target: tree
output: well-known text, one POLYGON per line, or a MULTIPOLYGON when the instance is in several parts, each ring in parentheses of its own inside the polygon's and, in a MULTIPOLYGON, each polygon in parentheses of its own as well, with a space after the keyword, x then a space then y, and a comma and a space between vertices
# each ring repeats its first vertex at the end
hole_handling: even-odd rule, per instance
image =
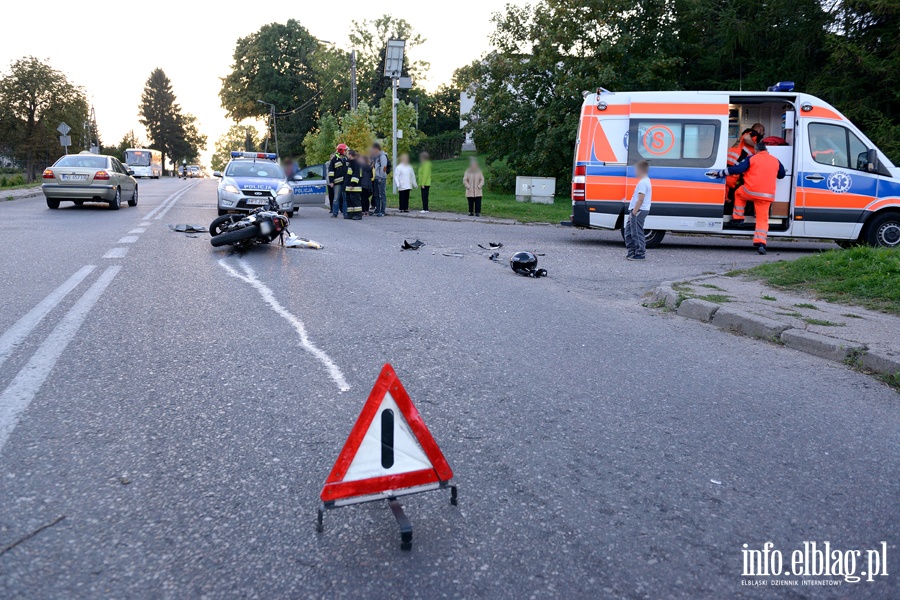
POLYGON ((340 121, 341 125, 340 131, 337 137, 337 143, 346 143, 349 148, 367 153, 372 144, 375 140, 375 134, 372 125, 369 105, 364 102, 360 102, 356 111, 349 111, 343 115, 340 121))
POLYGON ((199 129, 196 117, 188 113, 183 114, 179 113, 176 116, 176 129, 177 133, 170 151, 173 163, 177 165, 179 161, 185 161, 188 163, 197 163, 200 151, 206 146, 207 140, 207 136, 201 133, 199 129))
MULTIPOLYGON (((398 156, 409 152, 411 147, 415 146, 422 140, 422 133, 415 128, 416 115, 414 104, 407 102, 399 101, 397 107, 397 129, 403 131, 403 137, 398 140, 398 156)), ((392 156, 392 125, 391 94, 389 90, 374 111, 372 117, 375 133, 385 139, 384 150, 392 156)))
POLYGON ((219 96, 228 116, 236 121, 248 118, 266 118, 270 108, 257 101, 262 100, 273 104, 280 113, 277 119, 280 152, 285 156, 301 155, 303 151, 303 138, 315 125, 319 97, 323 92, 313 65, 317 62, 321 44, 298 22, 292 19, 285 24, 274 23, 265 25, 258 31, 238 40, 234 51, 231 72, 223 79, 219 96))
POLYGON ((419 119, 418 128, 425 134, 429 136, 437 135, 449 132, 458 132, 460 128, 460 88, 443 84, 432 94, 422 91, 415 92, 419 100, 419 119))
POLYGON ((230 153, 235 150, 254 151, 262 145, 262 138, 256 127, 252 125, 245 125, 235 124, 230 127, 228 131, 224 134, 216 141, 213 154, 211 160, 211 166, 214 171, 222 171, 230 160, 230 153))
POLYGON ((140 121, 145 127, 151 142, 151 147, 162 152, 162 161, 165 165, 167 155, 175 165, 180 160, 194 161, 206 144, 207 137, 199 132, 196 119, 193 115, 183 113, 174 93, 169 79, 161 69, 157 68, 150 75, 145 85, 140 107, 140 121))
MULTIPOLYGON (((353 21, 349 36, 351 45, 357 52, 357 72, 359 99, 372 103, 377 103, 383 98, 385 91, 390 89, 390 80, 384 77, 384 57, 387 39, 405 39, 406 43, 402 76, 422 79, 430 66, 427 62, 419 60, 413 61, 409 59, 412 51, 426 41, 424 37, 417 33, 409 23, 403 19, 397 19, 386 13, 381 17, 373 20, 353 21)), ((408 92, 404 89, 400 94, 404 99, 408 97, 408 92)))
POLYGON ((316 129, 307 133, 303 142, 306 163, 310 165, 323 163, 327 162, 335 149, 340 128, 337 117, 332 114, 324 114, 318 121, 316 129))
POLYGON ((138 137, 133 129, 125 134, 117 146, 109 147, 101 146, 101 153, 115 156, 122 160, 126 149, 131 148, 142 148, 146 146, 145 142, 138 137))
POLYGON ((65 152, 58 141, 57 127, 62 121, 67 123, 73 128, 69 134, 73 141, 84 139, 84 125, 88 120, 88 105, 84 90, 69 81, 64 74, 37 58, 29 56, 12 62, 9 73, 0 78, 0 148, 25 165, 26 179, 32 182, 39 171, 65 152))

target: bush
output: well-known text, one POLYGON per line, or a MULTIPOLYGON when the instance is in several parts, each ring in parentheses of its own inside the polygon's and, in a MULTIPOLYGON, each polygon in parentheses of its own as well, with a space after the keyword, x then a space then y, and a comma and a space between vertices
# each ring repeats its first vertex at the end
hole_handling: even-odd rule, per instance
POLYGON ((486 177, 486 187, 492 191, 506 193, 515 193, 516 175, 512 168, 510 168, 505 160, 498 160, 488 165, 486 177))
POLYGON ((18 186, 26 184, 24 177, 20 174, 9 177, 5 176, 0 177, 0 187, 4 188, 18 186))
POLYGON ((432 159, 437 160, 443 160, 452 158, 460 153, 464 139, 464 133, 458 129, 454 131, 448 131, 440 134, 429 136, 415 145, 412 149, 412 155, 415 156, 424 151, 429 153, 432 159))

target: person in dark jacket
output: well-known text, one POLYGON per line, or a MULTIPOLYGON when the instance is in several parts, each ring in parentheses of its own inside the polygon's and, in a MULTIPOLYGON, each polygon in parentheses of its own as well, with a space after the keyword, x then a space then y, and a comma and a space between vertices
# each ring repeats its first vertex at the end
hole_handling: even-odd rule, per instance
POLYGON ((361 183, 362 172, 363 168, 358 159, 357 153, 353 150, 349 150, 349 160, 347 164, 345 181, 346 185, 346 207, 347 213, 344 215, 345 219, 356 220, 362 220, 362 215, 361 194, 362 190, 361 183))
POLYGON ((370 200, 373 196, 374 180, 374 171, 369 157, 364 152, 359 152, 357 158, 358 164, 361 170, 360 185, 362 189, 361 194, 361 198, 362 214, 368 216, 370 213, 370 200))
POLYGON ((336 151, 329 162, 328 167, 328 181, 329 189, 333 191, 332 214, 335 219, 340 211, 346 219, 347 217, 347 203, 345 193, 345 178, 348 164, 348 160, 346 155, 348 148, 343 142, 336 147, 336 151))

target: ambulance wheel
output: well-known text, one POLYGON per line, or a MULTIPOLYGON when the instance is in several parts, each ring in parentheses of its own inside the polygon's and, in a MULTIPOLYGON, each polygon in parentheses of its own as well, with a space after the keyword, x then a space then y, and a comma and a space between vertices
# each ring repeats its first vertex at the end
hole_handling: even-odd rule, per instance
POLYGON ((900 213, 896 212, 887 212, 876 216, 870 221, 866 227, 863 237, 867 244, 874 247, 900 248, 900 213))
MULTIPOLYGON (((658 247, 662 242, 665 235, 665 230, 645 230, 646 248, 650 249, 658 247)), ((620 232, 624 241, 625 231, 623 227, 620 232)))

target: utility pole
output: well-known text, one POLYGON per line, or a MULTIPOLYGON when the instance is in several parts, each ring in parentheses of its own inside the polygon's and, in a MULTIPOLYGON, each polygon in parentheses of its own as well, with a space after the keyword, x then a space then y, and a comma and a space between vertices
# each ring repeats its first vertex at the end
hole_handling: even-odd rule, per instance
POLYGON ((352 111, 356 111, 358 104, 357 75, 357 64, 355 48, 351 53, 351 88, 350 107, 352 111))
MULTIPOLYGON (((395 76, 392 80, 392 164, 396 169, 397 161, 397 106, 398 102, 397 93, 399 79, 395 76)), ((392 183, 393 193, 397 193, 397 187, 396 178, 392 176, 392 183)))
MULTIPOLYGON (((404 58, 405 40, 389 39, 387 45, 385 52, 385 57, 384 78, 391 78, 392 88, 392 163, 396 169, 397 159, 397 141, 398 137, 397 126, 397 107, 398 103, 397 92, 401 79, 404 58)), ((397 193, 397 186, 396 179, 392 176, 392 185, 393 193, 397 193)))
MULTIPOLYGON (((275 105, 271 103, 261 100, 257 100, 257 102, 266 105, 270 108, 270 116, 272 120, 272 124, 274 132, 275 142, 276 155, 280 158, 280 154, 278 144, 277 127, 277 123, 275 109, 275 105)), ((265 150, 267 153, 268 145, 268 137, 267 135, 265 150)))

